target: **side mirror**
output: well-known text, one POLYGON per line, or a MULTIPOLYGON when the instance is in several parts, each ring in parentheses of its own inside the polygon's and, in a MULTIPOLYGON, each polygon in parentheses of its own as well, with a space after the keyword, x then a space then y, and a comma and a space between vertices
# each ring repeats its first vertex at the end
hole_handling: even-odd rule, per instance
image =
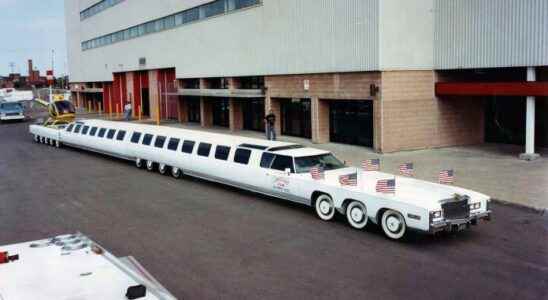
POLYGON ((286 168, 285 171, 285 172, 288 177, 291 173, 291 169, 290 168, 286 168))

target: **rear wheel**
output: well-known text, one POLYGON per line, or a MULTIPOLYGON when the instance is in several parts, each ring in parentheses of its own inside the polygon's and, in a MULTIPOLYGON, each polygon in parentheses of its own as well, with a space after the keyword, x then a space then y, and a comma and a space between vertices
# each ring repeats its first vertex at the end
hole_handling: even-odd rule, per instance
POLYGON ((367 224, 368 220, 367 211, 365 205, 360 202, 356 201, 352 201, 346 208, 346 216, 349 223, 353 228, 358 229, 363 229, 367 224))
POLYGON ((158 169, 160 174, 165 175, 167 172, 168 166, 164 164, 159 164, 159 165, 158 169))
POLYGON ((381 222, 382 228, 387 237, 396 240, 398 240, 405 236, 406 230, 406 225, 404 217, 398 212, 393 210, 388 210, 383 213, 381 222))
POLYGON ((155 165, 153 161, 147 160, 146 165, 147 170, 150 171, 154 171, 154 165, 155 165))
POLYGON ((315 203, 315 207, 316 213, 320 219, 324 220, 325 221, 329 221, 333 219, 336 210, 332 199, 329 195, 323 194, 319 196, 318 196, 315 203))
POLYGON ((179 168, 173 167, 171 169, 171 175, 175 178, 177 179, 181 177, 182 173, 182 172, 179 168))

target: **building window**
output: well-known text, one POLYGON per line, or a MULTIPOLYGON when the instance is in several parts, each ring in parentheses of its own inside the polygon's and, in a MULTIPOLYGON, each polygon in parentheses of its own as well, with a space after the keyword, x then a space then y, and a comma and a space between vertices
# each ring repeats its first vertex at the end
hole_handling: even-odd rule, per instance
POLYGON ((237 163, 247 165, 249 161, 251 154, 251 150, 245 149, 237 149, 234 156, 234 162, 237 163))
POLYGON ((228 158, 230 151, 230 147, 226 146, 217 146, 216 148, 215 157, 216 159, 221 160, 228 160, 228 158))
MULTIPOLYGON (((213 2, 199 6, 171 15, 167 16, 145 23, 134 26, 130 28, 86 41, 81 42, 81 49, 86 50, 109 45, 118 42, 169 29, 187 24, 195 21, 212 17, 224 14, 229 11, 232 11, 259 4, 262 2, 259 0, 218 0, 213 2)), ((99 3, 105 2, 120 2, 124 0, 106 0, 99 3)), ((80 16, 87 16, 89 14, 84 11, 80 16)), ((107 4, 103 10, 116 4, 111 5, 107 4)))
POLYGON ((194 145, 195 147, 195 142, 193 141, 186 140, 183 144, 181 152, 191 154, 193 151, 194 145))
POLYGON ((198 149, 197 154, 200 156, 208 157, 210 153, 212 145, 207 143, 200 143, 198 147, 198 149))
POLYGON ((125 0, 103 0, 84 10, 80 12, 80 20, 82 21, 99 13, 107 9, 120 3, 125 0))

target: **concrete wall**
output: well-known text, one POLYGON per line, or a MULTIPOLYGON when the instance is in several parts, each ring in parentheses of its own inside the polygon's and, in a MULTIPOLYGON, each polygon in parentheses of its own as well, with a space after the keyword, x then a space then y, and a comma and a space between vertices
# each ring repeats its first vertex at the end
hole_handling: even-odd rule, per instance
POLYGON ((80 45, 82 41, 93 38, 184 9, 191 2, 170 0, 152 1, 138 0, 126 1, 82 22, 79 18, 80 7, 71 0, 65 0, 66 7, 69 47, 69 68, 72 82, 112 81, 112 72, 139 70, 138 58, 145 57, 147 61, 146 69, 176 68, 177 78, 190 78, 224 76, 248 76, 253 75, 340 72, 371 70, 378 69, 378 0, 264 0, 262 5, 199 21, 172 29, 81 52, 80 45))
POLYGON ((434 22, 434 12, 433 10, 434 0, 382 0, 379 5, 380 9, 380 19, 379 32, 380 40, 379 44, 380 48, 379 53, 381 70, 431 70, 433 67, 433 44, 434 22))
POLYGON ((435 24, 435 69, 480 68, 526 66, 537 66, 548 65, 548 11, 548 0, 435 0, 436 15, 435 24))

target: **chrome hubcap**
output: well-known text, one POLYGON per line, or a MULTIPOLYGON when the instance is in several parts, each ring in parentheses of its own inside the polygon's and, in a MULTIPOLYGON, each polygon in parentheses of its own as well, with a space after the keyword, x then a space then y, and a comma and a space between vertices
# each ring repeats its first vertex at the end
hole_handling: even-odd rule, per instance
POLYGON ((356 222, 362 222, 363 220, 364 215, 363 211, 359 208, 356 207, 352 209, 350 213, 352 220, 354 220, 356 222))
POLYGON ((328 201, 322 201, 320 204, 320 211, 324 214, 328 214, 330 211, 330 205, 328 201))
POLYGON ((387 227, 391 232, 398 232, 401 226, 401 222, 398 217, 393 216, 389 216, 386 221, 387 227))

